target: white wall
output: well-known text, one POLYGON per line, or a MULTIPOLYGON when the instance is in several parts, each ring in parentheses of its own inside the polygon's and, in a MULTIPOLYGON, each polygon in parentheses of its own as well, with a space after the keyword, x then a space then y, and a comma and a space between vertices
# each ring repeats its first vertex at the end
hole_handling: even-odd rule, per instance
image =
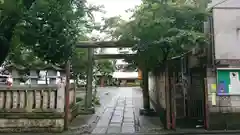
POLYGON ((240 7, 240 0, 229 0, 220 4, 219 4, 213 8, 214 29, 215 43, 215 55, 216 59, 240 59, 240 13, 240 9, 234 9, 233 8, 238 7, 240 7), (229 7, 233 9, 227 9, 226 9, 226 7, 229 8, 229 7))
POLYGON ((149 86, 149 91, 150 97, 155 103, 159 102, 161 106, 164 110, 166 108, 165 97, 165 77, 163 73, 162 72, 159 76, 155 76, 151 73, 149 73, 149 80, 148 78, 149 86))

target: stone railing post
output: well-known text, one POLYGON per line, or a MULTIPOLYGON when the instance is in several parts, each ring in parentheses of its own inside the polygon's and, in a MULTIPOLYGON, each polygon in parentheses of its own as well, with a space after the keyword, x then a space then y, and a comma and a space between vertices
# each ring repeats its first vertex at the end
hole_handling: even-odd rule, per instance
POLYGON ((57 97, 57 111, 60 112, 64 112, 65 100, 65 83, 60 83, 58 84, 57 97))
MULTIPOLYGON (((54 69, 48 69, 47 72, 48 76, 46 77, 49 78, 49 85, 56 85, 57 83, 57 71, 54 69)), ((58 92, 57 97, 55 97, 55 93, 53 91, 49 91, 50 100, 51 99, 55 99, 52 97, 58 98, 59 95, 60 96, 62 96, 58 94, 60 93, 58 92)), ((61 108, 60 104, 61 104, 60 98, 62 100, 62 98, 59 97, 60 99, 59 100, 58 102, 57 100, 57 109, 58 107, 61 108)), ((50 108, 53 108, 54 106, 54 101, 50 101, 50 108)), ((47 96, 46 97, 47 99, 47 96)))
MULTIPOLYGON (((12 101, 9 100, 11 99, 11 93, 9 92, 7 92, 7 96, 5 97, 7 97, 7 101, 10 103, 7 104, 11 104, 11 102, 12 102, 12 108, 16 109, 18 106, 18 99, 21 97, 19 96, 17 91, 13 91, 12 94, 12 101)), ((20 84, 20 77, 19 73, 17 69, 12 69, 11 72, 12 77, 13 81, 13 86, 16 86, 14 85, 19 86, 20 84)))
POLYGON ((17 69, 12 69, 11 74, 12 74, 13 84, 14 85, 20 85, 20 77, 19 73, 17 69))
POLYGON ((63 71, 65 71, 63 70, 61 71, 60 72, 60 78, 64 81, 58 81, 58 85, 57 96, 57 111, 60 112, 64 112, 65 102, 65 83, 66 85, 65 80, 65 75, 63 71))
MULTIPOLYGON (((39 105, 40 105, 39 102, 41 102, 41 94, 40 92, 36 92, 35 90, 35 95, 34 94, 34 91, 31 90, 31 91, 26 90, 26 94, 27 102, 26 110, 29 112, 31 112, 33 108, 32 107, 34 103, 34 96, 35 96, 35 103, 36 101, 37 107, 36 105, 37 108, 41 106, 37 106, 39 105)), ((36 70, 32 69, 30 71, 30 77, 29 75, 30 82, 30 86, 36 86, 38 83, 38 74, 36 70)))

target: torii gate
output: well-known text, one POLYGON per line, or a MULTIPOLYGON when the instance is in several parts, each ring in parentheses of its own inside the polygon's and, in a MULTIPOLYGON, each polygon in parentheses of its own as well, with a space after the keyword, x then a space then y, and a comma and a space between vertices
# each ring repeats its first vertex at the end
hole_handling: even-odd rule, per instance
MULTIPOLYGON (((127 57, 131 57, 135 55, 133 54, 102 54, 94 55, 94 53, 93 49, 96 48, 130 48, 134 46, 136 44, 133 42, 127 42, 115 41, 103 41, 97 42, 85 41, 81 41, 75 46, 78 48, 88 48, 88 68, 89 66, 87 73, 87 100, 86 107, 90 108, 92 104, 92 90, 93 72, 93 63, 94 59, 123 59, 127 57)), ((150 102, 148 88, 148 74, 147 72, 143 72, 143 108, 140 112, 141 114, 145 114, 151 111, 150 106, 150 102)))

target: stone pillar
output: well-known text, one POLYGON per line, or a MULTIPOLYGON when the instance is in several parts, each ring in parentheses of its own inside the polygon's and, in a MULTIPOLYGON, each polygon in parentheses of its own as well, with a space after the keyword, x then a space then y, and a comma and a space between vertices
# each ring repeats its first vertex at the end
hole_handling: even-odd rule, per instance
POLYGON ((19 72, 15 69, 13 69, 11 73, 12 75, 13 81, 13 85, 19 85, 20 83, 20 79, 19 72))
MULTIPOLYGON (((20 79, 19 72, 15 69, 14 68, 11 72, 13 73, 11 73, 12 75, 12 85, 20 85, 20 79)), ((18 107, 18 103, 19 103, 18 99, 20 98, 18 94, 18 91, 12 91, 12 97, 13 95, 12 102, 12 108, 17 109, 18 107)), ((8 95, 6 97, 9 99, 11 99, 11 93, 9 92, 5 93, 8 95)), ((11 102, 8 103, 11 104, 11 102)), ((11 81, 10 79, 9 81, 11 81)))
POLYGON ((66 93, 65 88, 66 82, 65 84, 66 78, 66 70, 61 70, 60 73, 60 79, 61 77, 62 81, 60 81, 58 85, 57 98, 57 106, 58 112, 64 112, 66 108, 64 108, 66 100, 65 102, 65 91, 66 93))
POLYGON ((93 73, 93 58, 94 52, 93 54, 94 49, 92 48, 88 48, 88 64, 87 79, 87 87, 86 100, 85 98, 86 102, 85 109, 91 108, 92 106, 92 89, 93 73))
MULTIPOLYGON (((41 100, 41 98, 40 93, 35 91, 36 94, 35 95, 33 90, 26 90, 27 98, 26 96, 27 100, 27 104, 26 108, 28 112, 31 112, 33 108, 32 107, 33 103, 34 105, 34 95, 35 97, 35 101, 37 105, 40 104, 41 100)), ((30 70, 30 78, 29 76, 30 80, 30 85, 35 85, 35 87, 38 83, 37 84, 38 78, 38 74, 36 70, 30 70)))
POLYGON ((60 83, 58 87, 57 94, 57 111, 60 112, 64 112, 65 100, 65 84, 64 83, 60 83))

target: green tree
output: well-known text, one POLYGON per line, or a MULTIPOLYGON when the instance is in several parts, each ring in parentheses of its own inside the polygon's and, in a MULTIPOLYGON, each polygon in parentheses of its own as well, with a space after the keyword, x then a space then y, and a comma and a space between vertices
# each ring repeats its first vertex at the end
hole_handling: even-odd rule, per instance
POLYGON ((0 22, 1 20, 0 27, 0 64, 2 64, 6 58, 9 52, 10 51, 12 38, 14 35, 15 28, 16 26, 23 17, 24 16, 24 12, 25 14, 33 4, 36 1, 34 0, 23 0, 19 1, 15 0, 1 0, 0 5, 0 22))
POLYGON ((72 72, 73 78, 78 82, 79 79, 87 79, 85 78, 87 74, 87 60, 88 62, 87 55, 87 51, 88 53, 87 49, 75 49, 72 59, 71 58, 72 72))
MULTIPOLYGON (((95 28, 94 19, 91 13, 94 11, 98 11, 100 8, 99 6, 87 5, 85 0, 28 0, 19 2, 15 0, 5 0, 1 7, 1 29, 0 33, 2 40, 1 39, 3 49, 0 49, 2 53, 0 54, 4 56, 0 62, 3 61, 11 49, 9 60, 15 61, 25 61, 26 55, 22 57, 23 52, 28 53, 27 55, 31 55, 35 60, 35 58, 50 63, 57 64, 55 63, 61 64, 68 59, 72 57, 75 49, 75 44, 79 41, 79 37, 84 36, 88 33, 94 28, 95 28), (14 25, 9 26, 13 21, 11 20, 15 20, 14 25)), ((30 63, 32 61, 27 61, 30 63)))
POLYGON ((177 55, 184 53, 197 46, 201 47, 202 46, 207 44, 207 40, 203 32, 203 23, 207 14, 204 9, 194 5, 168 1, 144 0, 142 4, 133 10, 133 15, 130 21, 118 26, 118 27, 113 35, 119 40, 131 41, 135 41, 138 43, 132 49, 138 51, 132 62, 142 69, 153 70, 160 67, 164 67, 164 63, 168 60, 177 55))
POLYGON ((40 58, 51 63, 62 63, 68 59, 72 56, 73 49, 78 39, 79 34, 82 30, 80 26, 85 22, 82 22, 85 15, 85 3, 79 3, 82 1, 72 0, 36 0, 36 2, 32 8, 26 13, 24 17, 19 24, 17 28, 16 34, 20 37, 22 43, 27 49, 32 50, 35 55, 40 58))
POLYGON ((110 74, 114 72, 114 66, 112 61, 103 59, 101 60, 97 60, 95 63, 96 71, 100 73, 101 75, 105 77, 110 75, 110 74))

